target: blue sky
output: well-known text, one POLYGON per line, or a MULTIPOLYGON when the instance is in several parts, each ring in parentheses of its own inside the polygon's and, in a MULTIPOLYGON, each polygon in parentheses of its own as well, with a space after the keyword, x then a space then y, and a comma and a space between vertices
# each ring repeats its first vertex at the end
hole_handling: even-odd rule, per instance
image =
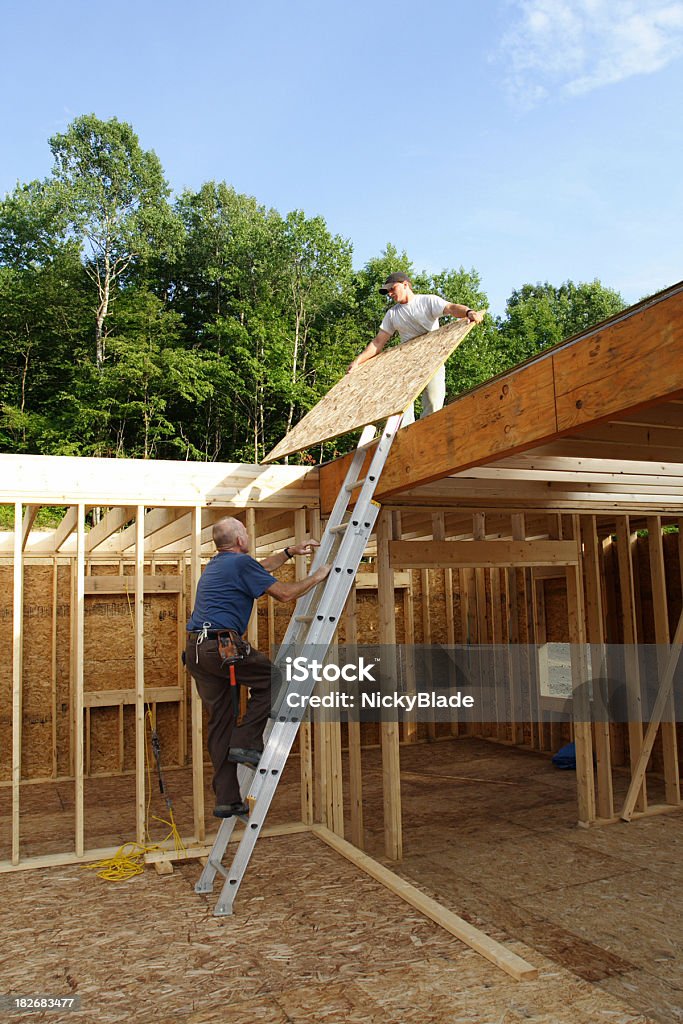
POLYGON ((330 229, 351 240, 358 268, 390 243, 406 251, 419 271, 464 266, 479 271, 492 311, 500 314, 511 291, 526 282, 600 279, 631 302, 682 279, 683 0, 481 0, 477 3, 347 0, 343 3, 210 0, 96 4, 79 0, 26 0, 4 5, 0 103, 2 111, 1 192, 51 171, 48 137, 83 112, 130 121, 144 146, 157 152, 174 191, 221 179, 283 213, 296 208, 324 217, 330 229))

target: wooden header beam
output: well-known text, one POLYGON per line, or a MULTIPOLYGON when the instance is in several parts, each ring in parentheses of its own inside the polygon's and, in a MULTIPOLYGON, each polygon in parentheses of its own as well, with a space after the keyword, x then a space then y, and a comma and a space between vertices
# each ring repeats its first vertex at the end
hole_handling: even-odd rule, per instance
POLYGON ((147 507, 173 507, 192 509, 195 505, 244 508, 269 504, 277 508, 317 507, 317 470, 299 466, 264 466, 208 462, 204 463, 176 461, 0 454, 0 503, 12 504, 17 500, 26 505, 69 505, 133 507, 142 504, 147 507))
POLYGON ((576 541, 533 541, 473 540, 469 541, 391 541, 389 545, 390 565, 404 569, 429 568, 486 568, 559 565, 564 566, 577 564, 579 559, 576 541))
MULTIPOLYGON (((683 283, 610 321, 461 397, 437 413, 398 432, 375 495, 380 501, 411 488, 544 444, 574 432, 579 439, 589 427, 683 395, 683 283)), ((321 510, 328 513, 345 477, 350 455, 320 468, 321 510)))

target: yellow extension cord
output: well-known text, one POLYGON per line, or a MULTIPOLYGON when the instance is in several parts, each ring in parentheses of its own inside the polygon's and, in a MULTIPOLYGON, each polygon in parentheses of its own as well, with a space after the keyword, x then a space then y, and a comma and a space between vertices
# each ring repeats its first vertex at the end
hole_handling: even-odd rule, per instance
MULTIPOLYGON (((172 837, 176 854, 185 854, 186 850, 174 819, 172 808, 169 808, 170 821, 153 815, 151 819, 169 827, 169 833, 158 843, 152 843, 149 833, 149 826, 151 799, 151 775, 147 745, 145 741, 145 757, 148 797, 146 810, 145 833, 148 841, 146 845, 131 841, 121 846, 113 857, 83 866, 87 869, 95 870, 98 877, 111 882, 120 882, 143 873, 145 865, 145 855, 151 852, 163 850, 165 845, 172 837)), ((147 707, 146 716, 151 731, 153 727, 151 710, 147 707)))

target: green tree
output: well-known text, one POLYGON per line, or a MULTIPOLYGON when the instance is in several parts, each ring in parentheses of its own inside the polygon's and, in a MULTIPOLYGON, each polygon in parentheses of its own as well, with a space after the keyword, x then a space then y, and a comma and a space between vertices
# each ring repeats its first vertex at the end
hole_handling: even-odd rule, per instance
POLYGON ((575 284, 570 280, 557 287, 548 283, 526 284, 513 292, 507 302, 505 316, 498 324, 503 352, 508 366, 516 364, 546 348, 584 331, 622 310, 626 305, 620 294, 596 281, 575 284))
POLYGON ((143 150, 131 125, 113 118, 105 122, 90 114, 76 118, 64 133, 53 136, 49 142, 54 158, 52 185, 62 207, 72 236, 84 247, 84 267, 96 290, 95 325, 96 364, 101 368, 106 356, 106 319, 110 315, 114 287, 124 283, 141 262, 172 246, 179 236, 168 201, 169 191, 159 159, 154 152, 143 150))
POLYGON ((3 409, 0 424, 0 443, 5 450, 57 452, 70 444, 64 435, 63 396, 72 393, 82 350, 84 320, 87 315, 87 283, 76 244, 65 236, 66 225, 53 192, 40 181, 18 187, 0 202, 0 403, 3 409))

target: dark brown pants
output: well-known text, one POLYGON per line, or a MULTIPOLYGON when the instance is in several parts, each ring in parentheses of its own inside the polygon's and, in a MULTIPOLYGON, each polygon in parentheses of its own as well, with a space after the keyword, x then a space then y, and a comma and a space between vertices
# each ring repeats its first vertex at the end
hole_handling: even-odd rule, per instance
POLYGON ((214 771, 212 784, 217 804, 237 803, 242 799, 237 778, 237 764, 226 760, 230 747, 261 750, 263 746, 262 734, 271 709, 271 674, 274 668, 266 656, 253 649, 247 657, 235 663, 235 675, 239 685, 249 687, 250 693, 246 711, 239 726, 235 722, 228 666, 222 666, 215 638, 208 638, 197 644, 196 639, 188 639, 186 650, 186 665, 195 682, 200 698, 209 715, 207 745, 214 771))

